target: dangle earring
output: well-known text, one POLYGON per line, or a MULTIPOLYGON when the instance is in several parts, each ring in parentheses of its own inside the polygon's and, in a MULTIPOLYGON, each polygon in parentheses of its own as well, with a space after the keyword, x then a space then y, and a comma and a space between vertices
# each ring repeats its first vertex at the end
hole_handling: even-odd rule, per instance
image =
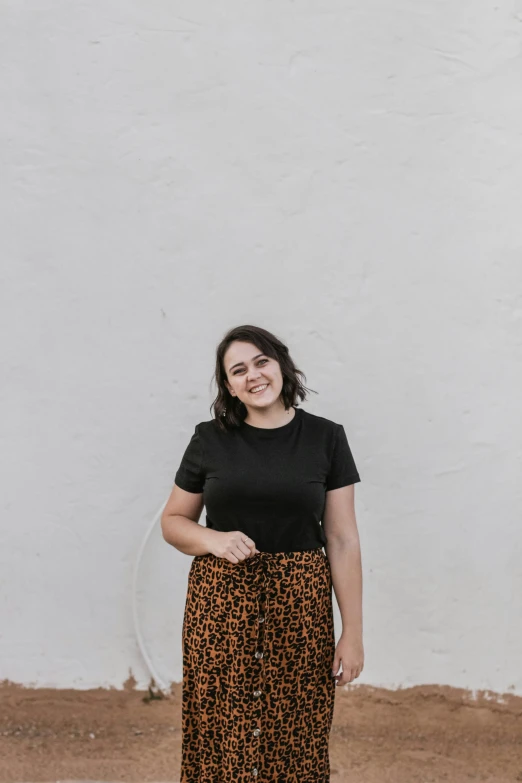
POLYGON ((225 416, 227 411, 227 407, 225 406, 223 409, 222 414, 220 414, 224 417, 225 416))
MULTIPOLYGON (((227 408, 225 406, 224 408, 221 415, 224 416, 226 415, 227 408)), ((238 403, 244 405, 246 407, 244 402, 242 400, 238 400, 238 403)))

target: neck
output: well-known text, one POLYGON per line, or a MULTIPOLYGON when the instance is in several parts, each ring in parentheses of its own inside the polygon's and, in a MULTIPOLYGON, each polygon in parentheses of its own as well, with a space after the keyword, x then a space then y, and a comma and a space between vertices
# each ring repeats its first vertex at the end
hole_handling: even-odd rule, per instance
POLYGON ((273 428, 283 426, 291 421, 297 413, 295 409, 292 405, 289 410, 285 410, 282 404, 276 408, 272 407, 261 410, 254 410, 248 409, 248 413, 244 420, 246 423, 256 427, 265 428, 273 428))

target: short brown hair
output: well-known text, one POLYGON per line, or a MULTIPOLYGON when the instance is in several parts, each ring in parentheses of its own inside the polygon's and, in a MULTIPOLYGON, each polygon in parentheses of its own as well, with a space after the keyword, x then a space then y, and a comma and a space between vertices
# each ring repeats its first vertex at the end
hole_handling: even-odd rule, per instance
POLYGON ((296 367, 285 344, 272 333, 260 327, 251 325, 243 325, 234 327, 227 332, 217 347, 216 352, 216 362, 214 376, 218 391, 217 395, 211 406, 213 412, 220 429, 227 430, 239 426, 246 416, 246 409, 243 403, 236 397, 231 395, 225 384, 226 374, 224 367, 224 356, 230 344, 234 341, 250 342, 266 355, 279 362, 283 379, 281 398, 286 409, 298 405, 297 399, 305 400, 307 396, 306 392, 315 390, 308 389, 301 380, 306 378, 305 374, 296 367))

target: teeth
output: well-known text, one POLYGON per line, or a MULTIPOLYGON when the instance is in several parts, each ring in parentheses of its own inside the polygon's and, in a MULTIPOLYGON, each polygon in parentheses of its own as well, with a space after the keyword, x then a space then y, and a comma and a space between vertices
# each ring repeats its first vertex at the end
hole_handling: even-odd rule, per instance
POLYGON ((255 387, 249 391, 251 391, 251 393, 255 393, 265 388, 269 385, 268 384, 264 384, 264 385, 257 387, 255 387))

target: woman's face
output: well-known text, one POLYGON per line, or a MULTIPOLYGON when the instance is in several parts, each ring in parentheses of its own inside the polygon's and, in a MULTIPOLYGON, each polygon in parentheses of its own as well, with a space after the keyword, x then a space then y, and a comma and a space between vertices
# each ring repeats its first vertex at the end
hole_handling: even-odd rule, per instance
POLYGON ((234 341, 228 348, 224 356, 224 366, 227 378, 225 382, 230 394, 240 399, 247 407, 256 408, 266 408, 278 402, 282 391, 283 379, 279 363, 274 359, 262 353, 258 347, 248 342, 234 341), (266 386, 257 392, 251 391, 258 386, 266 386))

